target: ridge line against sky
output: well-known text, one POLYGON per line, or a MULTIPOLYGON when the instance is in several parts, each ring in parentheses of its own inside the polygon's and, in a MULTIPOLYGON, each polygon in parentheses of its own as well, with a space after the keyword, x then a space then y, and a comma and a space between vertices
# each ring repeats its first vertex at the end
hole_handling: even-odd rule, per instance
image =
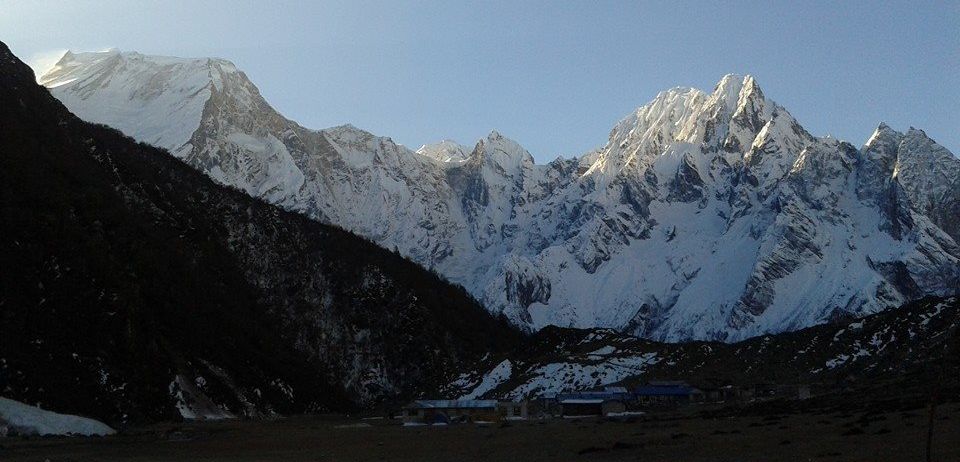
POLYGON ((766 95, 791 112, 803 126, 818 136, 830 135, 861 146, 881 121, 901 132, 916 126, 957 155, 960 149, 960 2, 858 4, 821 2, 786 3, 640 2, 382 2, 352 1, 244 3, 216 1, 118 2, 0 1, 0 37, 22 58, 35 63, 63 50, 92 51, 112 47, 154 55, 225 58, 235 63, 258 87, 266 99, 284 115, 312 129, 349 123, 413 148, 447 138, 469 146, 494 129, 519 142, 542 164, 558 156, 575 156, 602 145, 614 123, 664 90, 682 85, 709 91, 725 73, 754 75, 766 95))

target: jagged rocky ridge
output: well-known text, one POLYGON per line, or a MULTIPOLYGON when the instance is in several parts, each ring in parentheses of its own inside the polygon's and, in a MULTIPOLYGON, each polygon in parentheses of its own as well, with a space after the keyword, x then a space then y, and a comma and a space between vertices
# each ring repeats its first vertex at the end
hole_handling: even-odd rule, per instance
POLYGON ((407 399, 439 388, 462 366, 490 352, 511 350, 521 334, 505 320, 494 318, 462 289, 449 284, 415 264, 347 232, 284 210, 214 182, 160 149, 137 143, 114 129, 81 121, 35 82, 31 70, 0 43, 0 269, 0 395, 56 411, 95 417, 113 425, 181 417, 218 418, 350 409, 407 399))
POLYGON ((411 150, 348 125, 324 130, 307 130, 274 111, 245 75, 225 60, 167 58, 113 52, 68 54, 39 80, 81 118, 111 125, 141 141, 159 145, 216 180, 283 207, 356 232, 463 285, 489 308, 532 330, 546 326, 607 327, 657 340, 705 339, 731 341, 872 313, 927 295, 952 295, 960 284, 960 214, 960 161, 918 129, 901 134, 882 124, 863 147, 809 134, 785 109, 767 98, 753 78, 728 75, 710 92, 686 88, 669 89, 617 123, 604 147, 579 157, 537 165, 523 147, 494 131, 470 149, 448 141, 411 150))
POLYGON ((793 332, 762 336, 736 343, 705 342, 659 343, 630 336, 608 329, 585 330, 549 327, 538 332, 518 354, 491 356, 479 364, 467 368, 444 392, 451 397, 482 398, 515 398, 536 397, 543 393, 584 390, 611 384, 638 385, 651 380, 685 380, 701 386, 772 384, 822 384, 861 387, 877 381, 945 380, 944 384, 954 387, 960 386, 960 298, 928 298, 850 322, 821 325, 793 332))

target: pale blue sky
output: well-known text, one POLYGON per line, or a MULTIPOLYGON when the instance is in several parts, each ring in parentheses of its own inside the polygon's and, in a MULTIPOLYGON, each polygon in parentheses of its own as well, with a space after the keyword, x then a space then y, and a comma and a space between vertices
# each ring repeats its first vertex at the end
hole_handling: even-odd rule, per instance
POLYGON ((470 145, 493 128, 518 141, 543 163, 559 155, 577 155, 602 144, 616 121, 663 90, 678 85, 710 90, 725 73, 754 74, 767 95, 792 112, 809 131, 862 144, 881 120, 900 130, 915 126, 960 155, 960 1, 942 2, 607 2, 602 1, 408 2, 326 1, 321 2, 183 1, 0 1, 0 38, 24 59, 37 61, 60 49, 84 51, 115 47, 147 53, 190 57, 219 56, 235 62, 258 86, 267 99, 286 116, 314 129, 348 122, 412 147, 446 138, 470 145))

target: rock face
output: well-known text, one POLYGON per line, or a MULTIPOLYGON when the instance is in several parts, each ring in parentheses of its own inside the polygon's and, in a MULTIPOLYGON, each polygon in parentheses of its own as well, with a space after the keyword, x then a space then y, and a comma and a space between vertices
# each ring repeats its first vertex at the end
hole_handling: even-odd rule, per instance
MULTIPOLYGON (((216 183, 162 150, 138 143, 113 129, 81 121, 34 81, 31 71, 0 44, 0 245, 0 394, 61 412, 95 417, 113 425, 173 418, 221 418, 353 409, 413 398, 445 384, 459 367, 492 352, 512 349, 521 334, 506 321, 492 316, 464 291, 409 261, 352 234, 287 211, 216 183)), ((285 152, 285 145, 278 143, 262 150, 242 151, 254 155, 285 152)), ((156 91, 140 88, 137 95, 154 95, 170 86, 154 79, 156 91)), ((273 181, 274 176, 249 173, 245 178, 273 181)), ((192 160, 220 162, 201 153, 192 160)), ((126 66, 114 58, 104 60, 112 66, 126 66)), ((245 148, 266 146, 246 139, 245 148)), ((258 182, 263 191, 280 191, 258 182)))
POLYGON ((68 54, 40 81, 81 118, 113 126, 142 141, 159 145, 219 182, 316 219, 356 232, 463 285, 491 311, 504 313, 517 324, 532 330, 546 326, 607 327, 658 340, 706 339, 732 341, 766 333, 798 329, 835 318, 876 312, 924 295, 951 295, 960 284, 960 249, 957 244, 960 191, 958 159, 917 129, 900 134, 882 124, 862 149, 834 139, 813 137, 784 109, 766 97, 753 77, 725 76, 710 93, 685 87, 668 90, 617 123, 603 149, 538 166, 524 148, 494 131, 469 150, 451 142, 423 146, 416 152, 351 126, 312 131, 282 117, 266 103, 242 72, 223 60, 146 57, 132 52, 68 54))

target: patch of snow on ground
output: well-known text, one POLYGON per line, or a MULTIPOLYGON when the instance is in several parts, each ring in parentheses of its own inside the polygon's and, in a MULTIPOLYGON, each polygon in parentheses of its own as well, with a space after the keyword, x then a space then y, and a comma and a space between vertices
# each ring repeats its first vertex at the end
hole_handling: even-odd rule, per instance
POLYGON ((176 408, 183 418, 189 420, 219 420, 236 418, 229 412, 216 406, 204 393, 195 386, 193 382, 181 375, 176 375, 174 381, 170 383, 168 388, 171 395, 176 401, 176 408))
POLYGON ((0 397, 0 423, 4 423, 17 433, 43 435, 68 435, 97 436, 110 435, 116 433, 114 429, 99 421, 92 419, 73 415, 61 414, 45 410, 13 400, 0 397))
POLYGON ((858 349, 853 354, 847 354, 843 353, 839 354, 833 359, 826 361, 825 365, 827 368, 832 369, 851 361, 863 357, 869 356, 872 352, 861 346, 857 341, 853 346, 858 349))
POLYGON ((609 345, 598 349, 588 354, 588 355, 593 356, 606 356, 614 353, 618 350, 613 346, 609 345))
POLYGON ((476 399, 499 385, 510 378, 512 374, 512 366, 509 360, 504 360, 496 366, 484 376, 479 385, 469 393, 459 399, 468 400, 476 399))
POLYGON ((948 302, 941 302, 935 306, 935 311, 934 312, 922 315, 924 319, 920 323, 921 326, 925 327, 929 324, 931 320, 939 316, 944 309, 948 306, 948 302))
POLYGON ((634 356, 614 357, 598 364, 585 364, 569 362, 552 363, 543 365, 530 372, 531 377, 524 383, 507 393, 507 398, 517 398, 535 395, 543 393, 557 393, 569 390, 580 390, 618 382, 626 378, 641 375, 648 365, 655 364, 661 360, 656 353, 652 352, 634 356))

